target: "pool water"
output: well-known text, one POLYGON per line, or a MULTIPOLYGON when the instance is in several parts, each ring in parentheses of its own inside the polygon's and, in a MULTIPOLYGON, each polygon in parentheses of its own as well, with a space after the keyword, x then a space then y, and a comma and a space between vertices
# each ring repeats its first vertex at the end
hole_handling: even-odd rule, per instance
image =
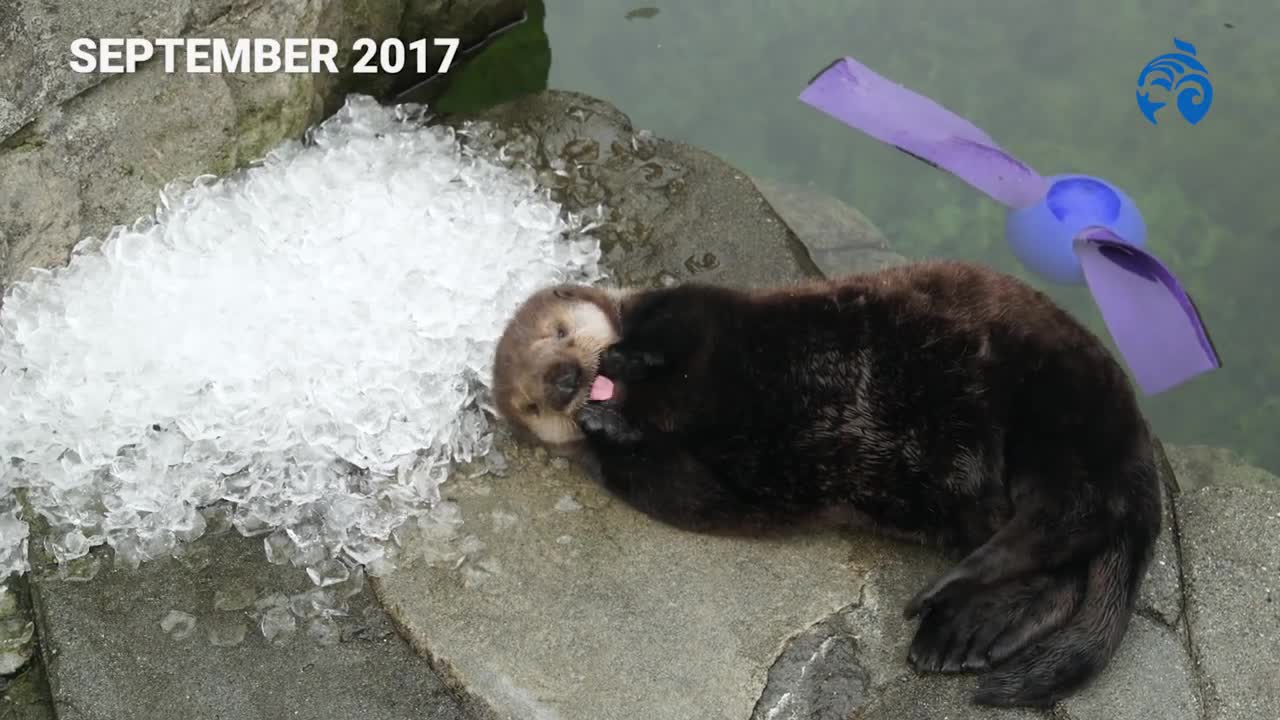
POLYGON ((1133 196, 1148 225, 1148 247, 1171 268, 1196 300, 1225 366, 1145 401, 1148 414, 1166 442, 1228 447, 1253 463, 1280 474, 1280 447, 1271 441, 1280 429, 1280 342, 1274 274, 1280 270, 1280 182, 1272 170, 1280 159, 1280 85, 1274 69, 1280 66, 1280 6, 1270 0, 1192 3, 1188 0, 1090 0, 1062 3, 999 0, 830 0, 786 3, 745 0, 658 3, 653 0, 545 0, 545 19, 536 0, 530 25, 515 50, 519 92, 541 85, 584 92, 614 102, 638 127, 712 151, 750 174, 811 187, 855 205, 881 228, 897 251, 910 257, 951 257, 980 261, 1029 278, 1106 336, 1098 311, 1084 289, 1051 286, 1023 272, 1004 241, 1004 209, 969 186, 853 130, 796 100, 809 79, 836 57, 851 54, 885 76, 932 97, 984 129, 1005 148, 1044 174, 1082 172, 1106 178, 1133 196), (1139 72, 1156 55, 1175 51, 1174 37, 1193 45, 1213 84, 1213 104, 1194 126, 1178 115, 1172 96, 1154 126, 1143 116, 1135 97, 1139 72), (545 42, 528 41, 545 31, 545 42))

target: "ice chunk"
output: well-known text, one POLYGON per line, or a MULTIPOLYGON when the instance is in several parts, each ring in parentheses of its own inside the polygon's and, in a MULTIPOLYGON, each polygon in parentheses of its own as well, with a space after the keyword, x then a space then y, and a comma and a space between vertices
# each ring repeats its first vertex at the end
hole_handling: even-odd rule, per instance
POLYGON ((566 494, 557 500, 554 506, 556 510, 563 512, 573 512, 581 509, 582 505, 572 496, 566 494))
POLYGON ((191 635, 196 625, 196 618, 192 614, 177 610, 171 610, 161 619, 160 626, 163 631, 175 639, 183 639, 191 635))
MULTIPOLYGON (((467 133, 422 123, 422 107, 382 107, 370 97, 352 96, 337 115, 240 173, 165 187, 155 215, 78 244, 67 267, 33 271, 10 287, 0 310, 0 572, 26 570, 27 527, 17 514, 13 490, 26 487, 31 510, 50 521, 50 548, 58 561, 72 561, 105 542, 125 568, 176 553, 200 535, 232 526, 244 535, 261 536, 271 562, 310 568, 327 579, 336 562, 368 563, 370 573, 384 572, 395 560, 392 532, 441 505, 440 489, 454 461, 473 462, 492 450, 487 384, 494 345, 509 314, 532 290, 557 281, 594 282, 601 278, 599 243, 535 184, 532 172, 516 160, 527 148, 497 159, 466 143, 467 133)), ((448 518, 435 528, 451 532, 448 518)))
POLYGON ((222 619, 211 627, 208 634, 210 644, 216 647, 235 647, 242 643, 248 632, 248 626, 244 621, 222 619))
POLYGON ((312 567, 307 568, 308 575, 314 584, 319 587, 326 587, 342 583, 348 579, 350 574, 348 567, 340 561, 332 559, 323 561, 312 567))
POLYGON ((58 565, 58 578, 71 582, 85 582, 93 580, 101 569, 101 562, 99 558, 91 554, 58 565))
POLYGON ((500 532, 509 529, 517 524, 519 520, 518 515, 504 510, 495 510, 491 512, 491 517, 494 530, 500 532))
POLYGON ((318 616, 330 617, 348 614, 344 598, 334 593, 332 589, 314 588, 291 597, 289 606, 292 613, 300 619, 305 619, 318 616))
POLYGON ((259 623, 262 634, 269 642, 285 642, 296 630, 296 620, 287 607, 271 607, 264 612, 259 623))
POLYGON ((339 642, 340 638, 339 630, 337 626, 331 619, 324 617, 318 617, 309 621, 307 625, 307 633, 310 638, 318 644, 325 646, 333 645, 339 642))
POLYGON ((253 605, 256 598, 256 591, 249 585, 235 585, 233 586, 219 589, 214 591, 213 602, 215 610, 231 611, 244 609, 253 605))

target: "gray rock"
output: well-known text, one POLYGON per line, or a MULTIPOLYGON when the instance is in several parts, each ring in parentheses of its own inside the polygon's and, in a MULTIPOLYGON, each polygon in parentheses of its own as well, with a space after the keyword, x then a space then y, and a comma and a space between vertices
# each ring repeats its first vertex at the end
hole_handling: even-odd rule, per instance
POLYGON ((436 37, 451 34, 470 44, 521 15, 524 0, 471 0, 467 2, 327 0, 302 3, 289 0, 139 0, 44 2, 32 0, 0 2, 0 102, 0 284, 7 284, 31 266, 47 267, 65 262, 69 249, 86 235, 102 235, 115 223, 128 222, 154 209, 158 192, 168 181, 208 173, 219 174, 257 158, 284 138, 295 136, 338 106, 347 91, 386 92, 395 82, 394 76, 350 74, 351 45, 356 37, 384 37, 415 33, 436 37), (340 74, 166 74, 157 59, 143 64, 135 74, 77 74, 69 68, 69 46, 76 37, 140 37, 326 37, 338 42, 340 74))
POLYGON ((469 0, 465 2, 454 0, 403 0, 403 14, 400 21, 400 35, 405 38, 431 37, 459 37, 465 46, 483 38, 493 31, 521 18, 524 14, 528 5, 527 0, 469 0))
MULTIPOLYGON (((222 601, 227 590, 245 590, 250 603, 281 593, 291 597, 313 588, 303 572, 267 563, 260 540, 228 532, 199 539, 184 560, 153 561, 134 571, 101 569, 91 580, 63 579, 55 569, 43 564, 33 572, 32 584, 56 710, 60 720, 174 720, 260 720, 264 718, 407 720, 422 718, 461 720, 465 717, 425 659, 418 657, 398 635, 366 587, 348 600, 348 615, 337 619, 335 644, 320 644, 299 619, 295 631, 269 643, 257 626, 253 607, 222 601)), ((91 559, 106 563, 104 551, 91 559)))
POLYGON ((1187 492, 1208 486, 1225 486, 1280 490, 1280 478, 1264 469, 1251 465, 1231 449, 1202 445, 1178 445, 1166 444, 1168 459, 1183 492, 1187 492))
POLYGON ((836 277, 853 273, 872 271, 908 262, 906 258, 890 250, 888 242, 879 229, 859 211, 838 199, 811 188, 755 177, 752 181, 804 245, 813 261, 826 277, 836 277))
POLYGON ((1153 708, 1159 708, 1159 716, 1168 720, 1199 720, 1200 704, 1196 691, 1197 683, 1187 651, 1178 632, 1139 615, 1133 619, 1122 644, 1107 670, 1077 694, 1063 701, 1062 706, 1070 718, 1108 720, 1151 720, 1153 708))
POLYGON ((855 717, 859 720, 1046 720, 1047 714, 1025 709, 994 709, 975 705, 969 702, 973 679, 961 676, 933 676, 927 677, 907 675, 899 682, 885 689, 878 699, 855 717))
POLYGON ((184 73, 165 76, 160 65, 151 65, 123 81, 109 81, 73 98, 56 111, 44 114, 38 122, 18 135, 19 141, 0 153, 0 238, 7 265, 3 280, 8 281, 29 267, 64 263, 68 249, 86 235, 98 233, 119 222, 127 222, 154 208, 158 190, 170 178, 196 175, 212 168, 228 169, 233 162, 237 113, 228 85, 216 76, 184 73))
POLYGON ((1180 497, 1178 507, 1187 591, 1187 620, 1196 663, 1204 682, 1206 720, 1251 720, 1280 717, 1280 491, 1222 487, 1206 487, 1180 497))
MULTIPOLYGON (((461 526, 430 524, 405 536, 402 566, 374 583, 377 594, 417 649, 432 658, 479 716, 502 718, 669 718, 673 720, 943 717, 1044 717, 1036 712, 985 710, 969 703, 976 678, 917 677, 904 660, 915 626, 900 611, 909 597, 949 564, 938 552, 863 534, 808 533, 763 540, 699 536, 663 527, 616 501, 567 464, 505 439, 498 444, 507 462, 503 476, 455 481, 446 491, 463 515, 461 526)), ((467 129, 473 143, 504 145, 509 157, 533 162, 542 179, 571 210, 585 210, 603 201, 614 208, 603 233, 610 260, 620 263, 623 282, 644 284, 704 275, 733 285, 772 282, 813 272, 794 252, 796 240, 732 169, 717 168, 713 157, 632 132, 618 110, 580 95, 550 92, 499 109, 467 129), (704 269, 686 262, 695 249, 732 259, 704 269), (689 198, 712 197, 718 191, 726 196, 709 212, 689 198)), ((1174 630, 1141 618, 1106 675, 1078 705, 1073 720, 1111 720, 1153 696, 1126 699, 1147 672, 1160 675, 1177 710, 1191 697, 1186 654, 1175 652, 1174 630)), ((1143 598, 1148 615, 1176 626, 1182 607, 1171 521, 1143 598)))
POLYGON ((783 718, 808 718, 812 720, 844 720, 865 704, 871 688, 870 672, 859 663, 856 629, 850 621, 851 611, 838 612, 803 631, 790 640, 769 671, 764 689, 751 715, 751 720, 779 720, 783 718))
POLYGON ((1157 439, 1155 446, 1162 487, 1162 528, 1155 547, 1152 561, 1140 592, 1138 606, 1139 612, 1171 628, 1177 626, 1183 614, 1183 593, 1177 544, 1177 521, 1174 510, 1178 484, 1165 454, 1165 446, 1157 439))
POLYGON ((10 136, 20 127, 30 122, 43 110, 60 104, 105 80, 118 80, 118 76, 75 72, 69 67, 71 42, 77 38, 132 37, 156 38, 181 36, 235 10, 251 5, 251 0, 116 0, 108 4, 91 0, 72 0, 55 4, 30 0, 7 0, 0 8, 0 46, 6 49, 0 56, 0 139, 10 136))
POLYGON ((12 578, 0 584, 0 676, 9 676, 21 670, 31 659, 34 646, 34 625, 28 608, 19 602, 18 594, 13 588, 18 581, 12 578))
POLYGON ((466 692, 477 715, 507 719, 608 720, 659 718, 670 720, 743 720, 751 715, 768 673, 790 636, 859 601, 865 565, 850 561, 849 541, 828 533, 803 533, 791 537, 751 540, 688 533, 661 526, 618 502, 580 474, 549 462, 545 453, 507 444, 508 474, 500 480, 461 480, 447 489, 464 520, 454 536, 431 528, 408 536, 396 571, 373 582, 380 599, 416 647, 433 658, 455 685, 466 692))
POLYGON ((32 662, 17 676, 7 680, 3 688, 3 696, 0 700, 0 720, 56 720, 47 680, 43 667, 39 662, 32 662))
POLYGON ((512 163, 528 163, 538 169, 540 182, 571 212, 591 212, 603 204, 607 216, 596 233, 605 251, 605 262, 621 285, 654 286, 692 278, 742 286, 759 286, 819 275, 802 244, 758 192, 749 178, 713 155, 693 147, 656 138, 644 131, 635 131, 627 117, 607 102, 576 93, 550 90, 506 104, 475 116, 461 116, 453 123, 478 123, 469 132, 470 142, 492 149, 500 147, 512 163))

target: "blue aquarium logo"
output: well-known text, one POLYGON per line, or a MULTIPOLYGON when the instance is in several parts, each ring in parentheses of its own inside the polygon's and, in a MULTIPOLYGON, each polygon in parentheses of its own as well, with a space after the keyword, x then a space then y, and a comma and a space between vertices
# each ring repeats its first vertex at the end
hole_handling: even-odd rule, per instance
POLYGON ((1137 81, 1138 89, 1136 97, 1139 108, 1143 114, 1153 125, 1157 124, 1156 113, 1168 103, 1150 98, 1149 88, 1159 87, 1170 93, 1176 93, 1176 105, 1179 112, 1186 121, 1193 125, 1201 121, 1208 112, 1212 102, 1213 90, 1206 67, 1196 58, 1196 49, 1192 44, 1174 37, 1173 44, 1180 51, 1160 55, 1149 62, 1142 70, 1137 81))

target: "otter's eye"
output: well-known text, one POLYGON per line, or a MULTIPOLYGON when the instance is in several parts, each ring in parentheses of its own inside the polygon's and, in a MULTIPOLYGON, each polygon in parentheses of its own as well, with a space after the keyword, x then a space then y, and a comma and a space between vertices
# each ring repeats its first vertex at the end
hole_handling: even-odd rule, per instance
POLYGON ((563 324, 557 326, 556 331, 558 339, 562 339, 568 336, 568 329, 563 324))
POLYGON ((524 411, 529 415, 536 415, 539 413, 539 409, 537 405, 532 403, 525 406, 524 411))

